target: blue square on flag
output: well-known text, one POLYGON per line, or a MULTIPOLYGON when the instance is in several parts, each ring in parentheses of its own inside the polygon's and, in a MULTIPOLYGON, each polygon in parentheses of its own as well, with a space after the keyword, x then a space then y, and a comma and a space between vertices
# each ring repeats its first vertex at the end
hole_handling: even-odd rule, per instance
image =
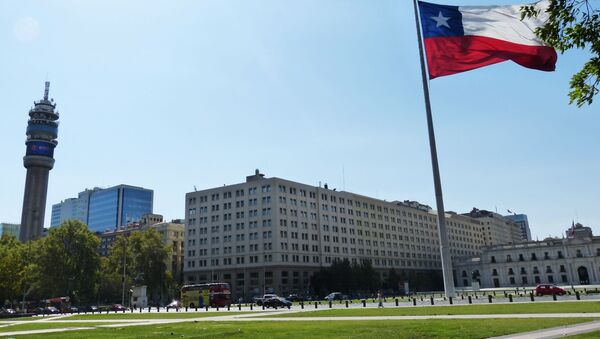
POLYGON ((423 27, 424 38, 433 37, 464 36, 464 31, 462 21, 462 15, 457 6, 440 5, 419 1, 419 7, 422 27, 423 27))

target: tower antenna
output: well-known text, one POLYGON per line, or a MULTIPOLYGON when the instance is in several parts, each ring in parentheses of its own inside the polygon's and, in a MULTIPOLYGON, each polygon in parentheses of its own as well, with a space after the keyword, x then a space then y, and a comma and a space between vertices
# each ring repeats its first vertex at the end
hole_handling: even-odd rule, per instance
POLYGON ((44 100, 48 101, 49 92, 50 82, 48 81, 46 81, 45 84, 44 96, 44 100))

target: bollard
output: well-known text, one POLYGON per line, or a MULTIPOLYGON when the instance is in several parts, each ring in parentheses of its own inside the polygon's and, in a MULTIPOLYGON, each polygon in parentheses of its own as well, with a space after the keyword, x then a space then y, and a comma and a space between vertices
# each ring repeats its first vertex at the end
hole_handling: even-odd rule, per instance
POLYGON ((509 296, 509 302, 511 302, 512 304, 513 300, 513 296, 511 293, 509 296))
POLYGON ((557 299, 556 295, 554 292, 553 294, 552 297, 553 295, 553 300, 556 301, 557 299))
POLYGON ((217 305, 216 309, 217 313, 219 311, 219 307, 217 305))
POLYGON ((575 292, 576 300, 581 300, 580 297, 580 293, 577 291, 575 292))
POLYGON ((398 298, 395 298, 395 305, 398 306, 399 306, 399 302, 398 298))
POLYGON ((139 308, 140 313, 142 313, 142 307, 139 308))
POLYGON ((345 302, 346 309, 347 308, 349 307, 349 303, 347 299, 345 302))
POLYGON ((433 295, 431 298, 430 296, 430 301, 431 305, 434 305, 434 300, 433 295))
POLYGON ((209 306, 207 305, 206 304, 205 309, 208 313, 209 309, 209 306))
POLYGON ((302 300, 300 303, 301 309, 304 309, 304 303, 302 300))
POLYGON ((413 306, 416 306, 416 298, 411 299, 413 300, 413 306))
POLYGON ((238 304, 238 310, 241 311, 241 304, 238 304))
POLYGON ((472 298, 469 294, 468 299, 468 303, 471 304, 472 304, 472 298))
POLYGON ((533 292, 530 292, 530 299, 533 303, 535 300, 533 292))
POLYGON ((262 310, 265 310, 265 306, 263 301, 262 306, 262 310))
POLYGON ((250 304, 250 310, 253 310, 253 304, 250 304))
POLYGON ((453 299, 454 298, 450 297, 447 299, 449 300, 449 304, 452 305, 453 303, 453 299))
POLYGON ((488 295, 488 299, 489 303, 492 303, 492 295, 488 295))
POLYGON ((318 303, 316 302, 314 304, 316 310, 318 307, 318 303))
POLYGON ((230 311, 230 304, 227 305, 227 310, 230 311))
POLYGON ((328 304, 329 304, 329 308, 332 308, 332 301, 330 300, 328 304))
POLYGON ((362 301, 363 307, 366 307, 366 299, 363 299, 362 301))

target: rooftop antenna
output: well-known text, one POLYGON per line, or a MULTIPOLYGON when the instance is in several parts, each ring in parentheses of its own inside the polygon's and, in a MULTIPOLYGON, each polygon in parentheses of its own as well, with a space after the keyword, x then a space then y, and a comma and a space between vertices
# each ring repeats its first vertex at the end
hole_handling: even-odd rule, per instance
POLYGON ((44 96, 44 100, 48 100, 49 91, 50 83, 49 81, 46 81, 45 84, 44 96))
POLYGON ((194 191, 197 192, 197 188, 195 184, 193 187, 194 187, 194 191))

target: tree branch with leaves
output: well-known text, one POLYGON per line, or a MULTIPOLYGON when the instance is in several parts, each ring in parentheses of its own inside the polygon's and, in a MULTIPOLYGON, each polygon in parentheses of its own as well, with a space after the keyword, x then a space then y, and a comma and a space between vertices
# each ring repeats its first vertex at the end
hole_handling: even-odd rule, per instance
MULTIPOLYGON (((535 30, 538 37, 561 53, 574 49, 589 50, 592 56, 583 66, 581 70, 573 75, 570 81, 570 89, 569 96, 571 104, 576 103, 578 107, 592 104, 594 96, 598 94, 600 89, 600 10, 593 8, 590 0, 549 0, 549 6, 546 12, 550 15, 547 24, 535 30)), ((533 5, 522 6, 522 18, 534 17, 540 15, 533 5)))

